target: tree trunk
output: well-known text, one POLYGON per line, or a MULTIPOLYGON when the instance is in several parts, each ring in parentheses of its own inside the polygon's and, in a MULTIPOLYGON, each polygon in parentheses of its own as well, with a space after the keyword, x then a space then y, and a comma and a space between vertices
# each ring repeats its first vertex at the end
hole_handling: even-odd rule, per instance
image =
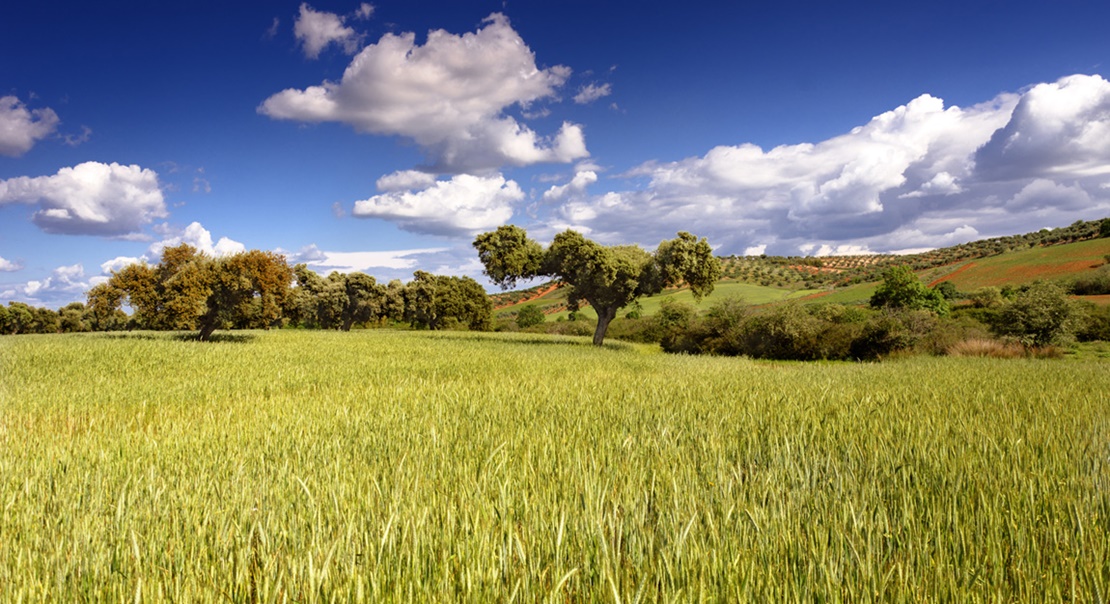
POLYGON ((602 346, 605 334, 610 323, 615 317, 618 309, 614 307, 600 307, 591 303, 598 315, 598 321, 593 340, 594 346, 602 346))
POLYGON ((198 336, 198 340, 203 341, 209 341, 216 328, 216 322, 208 322, 206 321, 201 323, 198 336))

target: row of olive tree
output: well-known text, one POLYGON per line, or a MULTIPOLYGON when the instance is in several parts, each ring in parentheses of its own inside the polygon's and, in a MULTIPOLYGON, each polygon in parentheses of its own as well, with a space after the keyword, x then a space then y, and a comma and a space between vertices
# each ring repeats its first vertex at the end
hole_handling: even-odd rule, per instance
POLYGON ((130 328, 158 330, 197 330, 199 340, 208 340, 217 329, 269 328, 290 325, 311 328, 350 330, 354 325, 404 321, 418 328, 437 329, 460 326, 472 329, 488 329, 493 308, 483 288, 471 278, 432 275, 419 270, 407 286, 396 280, 384 286, 365 273, 333 273, 323 278, 303 265, 290 268, 282 254, 253 250, 216 259, 186 244, 164 249, 159 264, 134 263, 114 272, 111 278, 88 291, 88 328, 95 330, 130 328), (123 305, 132 308, 132 315, 121 320, 123 305))
POLYGON ((72 303, 56 311, 45 307, 33 307, 25 303, 13 301, 6 306, 0 304, 0 335, 73 332, 89 331, 91 318, 85 304, 78 302, 72 303))
POLYGON ((416 328, 436 329, 465 327, 472 330, 486 330, 491 327, 492 304, 482 286, 472 278, 436 275, 421 271, 414 272, 414 280, 407 284, 394 280, 385 285, 376 282, 375 278, 360 272, 346 274, 334 272, 323 278, 302 264, 293 268, 297 284, 291 291, 286 307, 286 317, 293 325, 310 328, 350 330, 355 324, 407 323, 416 328))

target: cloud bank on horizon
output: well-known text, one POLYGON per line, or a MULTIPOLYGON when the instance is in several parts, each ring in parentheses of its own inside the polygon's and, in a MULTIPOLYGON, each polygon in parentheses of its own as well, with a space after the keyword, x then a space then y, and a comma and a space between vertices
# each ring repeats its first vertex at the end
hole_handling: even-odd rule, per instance
MULTIPOLYGON (((520 224, 542 241, 569 227, 606 243, 638 243, 649 247, 683 229, 708 238, 721 254, 759 253, 801 255, 914 251, 1110 215, 1110 83, 1100 75, 1068 75, 960 108, 926 92, 831 139, 765 148, 742 141, 728 141, 686 158, 642 157, 637 165, 607 168, 586 149, 587 126, 570 118, 543 134, 535 122, 620 93, 620 88, 593 80, 569 87, 574 71, 564 64, 545 67, 504 14, 492 13, 471 33, 430 30, 421 44, 414 33, 386 33, 370 44, 358 24, 374 18, 376 8, 365 3, 346 16, 317 10, 302 2, 292 28, 296 48, 311 62, 336 52, 349 61, 339 80, 276 91, 260 101, 255 111, 271 120, 305 124, 338 123, 366 136, 396 138, 420 150, 426 163, 379 175, 374 190, 341 202, 349 219, 386 223, 432 242, 392 251, 354 252, 325 251, 314 242, 286 255, 320 270, 360 270, 393 276, 416 268, 476 276, 481 272, 469 244, 475 234, 508 223, 520 224), (538 189, 522 186, 514 172, 541 166, 555 167, 538 189)), ((99 274, 86 276, 83 263, 58 267, 48 277, 0 283, 0 296, 44 305, 70 300, 129 261, 153 261, 165 246, 188 243, 217 256, 246 248, 226 235, 216 241, 199 220, 183 228, 171 226, 166 183, 152 166, 86 161, 45 174, 0 179, 0 212, 12 221, 15 206, 26 208, 28 220, 45 234, 152 242, 144 254, 101 261, 99 274)), ((56 137, 60 119, 54 108, 31 108, 16 96, 0 96, 0 155, 17 158, 56 137)), ((18 276, 27 262, 0 256, 0 272, 18 276)))

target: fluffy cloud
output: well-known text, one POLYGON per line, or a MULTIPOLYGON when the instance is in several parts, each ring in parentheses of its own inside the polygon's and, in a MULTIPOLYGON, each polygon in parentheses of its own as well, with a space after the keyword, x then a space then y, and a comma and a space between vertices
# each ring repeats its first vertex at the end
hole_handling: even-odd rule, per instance
POLYGON ((601 85, 590 84, 580 87, 579 91, 573 98, 574 102, 578 104, 587 104, 611 94, 611 85, 607 83, 601 85))
POLYGON ((32 221, 48 233, 123 236, 138 233, 142 227, 157 218, 164 218, 167 213, 157 175, 154 171, 134 165, 106 164, 95 162, 86 162, 70 168, 62 168, 54 176, 20 177, 0 181, 0 206, 12 203, 25 203, 37 205, 38 209, 32 216, 32 221))
POLYGON ((995 179, 1018 179, 1037 176, 1054 177, 1063 175, 1082 176, 1110 176, 1110 83, 1098 76, 1075 75, 1035 86, 1023 94, 1006 125, 995 132, 974 155, 978 170, 983 176, 995 179))
POLYGON ((2 96, 0 100, 0 155, 18 157, 31 149, 36 142, 52 134, 60 121, 57 115, 51 108, 29 110, 16 96, 2 96))
POLYGON ((21 270, 23 268, 20 264, 7 260, 0 256, 0 272, 13 272, 21 270))
POLYGON ((588 186, 596 182, 598 179, 597 173, 591 170, 577 172, 571 181, 564 185, 558 185, 550 187, 543 195, 544 202, 560 202, 572 197, 580 196, 585 192, 588 186))
POLYGON ((477 32, 455 35, 442 30, 430 31, 423 46, 416 45, 414 33, 388 34, 356 55, 338 82, 328 82, 302 90, 289 88, 266 99, 257 110, 273 118, 316 123, 329 121, 345 123, 364 133, 409 137, 424 149, 436 170, 455 173, 496 169, 506 165, 520 166, 542 162, 570 162, 587 156, 583 131, 577 124, 565 123, 552 138, 542 137, 503 112, 514 105, 527 109, 532 102, 553 96, 571 72, 568 67, 537 68, 534 55, 504 16, 494 13, 477 32))
POLYGON ((508 221, 513 216, 513 205, 526 197, 516 182, 499 175, 484 177, 462 174, 417 191, 396 191, 384 193, 355 203, 352 214, 357 217, 384 219, 395 223, 401 228, 412 232, 439 235, 464 235, 494 228, 508 221))
POLYGON ((160 256, 164 248, 184 244, 188 244, 211 256, 224 256, 246 251, 245 245, 226 237, 222 237, 214 243, 211 233, 198 222, 193 222, 180 231, 164 233, 165 238, 151 245, 149 251, 154 256, 160 256))
MULTIPOLYGON (((347 272, 368 271, 376 274, 382 269, 389 269, 405 271, 415 268, 420 262, 413 256, 418 256, 439 253, 447 250, 447 248, 423 248, 404 250, 347 252, 319 251, 317 258, 304 262, 312 269, 322 274, 332 271, 347 272)), ((314 244, 312 248, 317 249, 314 244)))
MULTIPOLYGON (((362 37, 351 28, 344 25, 344 18, 332 13, 315 11, 306 3, 301 3, 299 13, 294 24, 294 35, 301 44, 306 57, 316 59, 325 47, 333 43, 342 47, 347 54, 353 54, 357 51, 362 37)), ((364 8, 370 5, 363 4, 359 13, 360 17, 364 8)), ((372 8, 367 12, 366 17, 372 12, 372 8)))
POLYGON ((80 263, 75 265, 58 267, 52 271, 50 276, 40 280, 32 280, 22 283, 7 285, 0 293, 1 298, 18 301, 37 306, 44 306, 54 308, 62 306, 70 302, 84 300, 86 291, 91 287, 91 281, 86 279, 83 267, 80 263))
POLYGON ((379 191, 388 192, 428 188, 435 184, 436 180, 435 174, 413 170, 403 170, 386 175, 381 177, 377 180, 376 185, 379 191))
POLYGON ((134 257, 120 256, 101 263, 100 267, 103 275, 109 275, 114 272, 118 271, 132 264, 137 264, 146 263, 148 259, 144 256, 138 258, 134 257))
MULTIPOLYGON (((1049 224, 1062 224, 1110 215, 1110 83, 1098 76, 1071 76, 1054 83, 1035 86, 1020 94, 1007 93, 971 107, 945 106, 942 100, 925 94, 842 135, 821 142, 781 146, 768 150, 749 144, 715 147, 702 156, 668 163, 648 162, 625 176, 647 178, 646 187, 589 197, 569 197, 554 217, 604 240, 653 243, 685 228, 710 238, 723 254, 759 249, 775 254, 836 253, 854 249, 884 251, 937 247, 983 237, 1023 232, 1049 224)), ((553 188, 547 193, 557 198, 565 191, 553 188)))

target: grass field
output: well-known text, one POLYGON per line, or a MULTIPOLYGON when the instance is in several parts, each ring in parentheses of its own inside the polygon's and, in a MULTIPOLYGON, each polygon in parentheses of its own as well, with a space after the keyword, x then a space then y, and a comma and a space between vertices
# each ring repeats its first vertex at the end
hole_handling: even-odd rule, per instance
POLYGON ((655 348, 620 344, 597 349, 580 340, 509 334, 371 332, 244 332, 207 345, 160 334, 0 337, 0 600, 7 601, 599 601, 1105 601, 1110 594, 1110 367, 1101 360, 1060 361, 918 358, 875 364, 799 364, 663 355, 655 348))

